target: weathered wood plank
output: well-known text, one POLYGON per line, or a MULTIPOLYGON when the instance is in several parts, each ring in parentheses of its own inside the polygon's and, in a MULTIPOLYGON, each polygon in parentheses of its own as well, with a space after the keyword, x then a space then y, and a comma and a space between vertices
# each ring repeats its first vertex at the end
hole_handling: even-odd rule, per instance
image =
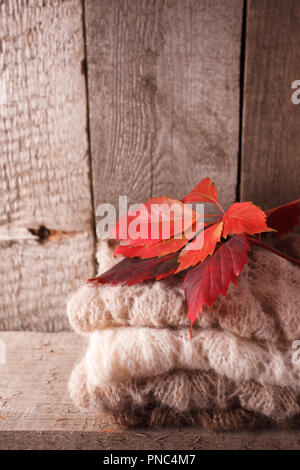
POLYGON ((152 195, 166 194, 180 198, 204 176, 211 176, 222 189, 222 203, 229 204, 235 200, 237 177, 239 119, 239 98, 240 42, 243 2, 239 0, 220 2, 216 0, 187 1, 175 0, 132 0, 128 1, 106 0, 96 2, 86 0, 85 7, 91 140, 94 191, 96 206, 103 202, 117 203, 119 194, 128 195, 130 202, 140 202, 152 195))
POLYGON ((0 308, 0 330, 60 331, 70 329, 66 313, 66 303, 70 293, 83 283, 85 278, 93 274, 93 243, 92 238, 88 232, 75 232, 42 245, 34 240, 11 242, 1 242, 0 247, 0 277, 1 281, 0 308))
POLYGON ((300 449, 300 430, 269 430, 257 432, 223 433, 207 432, 197 427, 169 428, 153 430, 139 429, 131 431, 124 431, 118 428, 105 416, 79 412, 71 403, 67 389, 67 383, 72 367, 83 355, 87 340, 72 333, 55 333, 1 332, 0 339, 6 343, 6 365, 0 364, 0 449, 130 449, 161 450, 184 449, 188 450, 201 449, 300 449))
POLYGON ((266 208, 287 202, 300 196, 299 185, 300 169, 299 131, 300 125, 300 106, 292 103, 291 97, 294 90, 291 87, 293 81, 300 78, 300 2, 296 0, 249 0, 247 15, 246 52, 244 98, 241 188, 241 200, 252 200, 266 208))
POLYGON ((87 130, 87 115, 86 82, 82 65, 84 58, 83 9, 81 0, 62 1, 56 0, 28 2, 23 0, 1 1, 0 10, 0 192, 1 196, 0 213, 0 328, 60 329, 68 326, 64 314, 65 296, 79 284, 79 277, 84 278, 93 273, 93 262, 92 209, 87 130), (29 231, 44 226, 53 231, 67 231, 64 241, 40 245, 29 231))
POLYGON ((239 123, 239 86, 241 29, 243 1, 237 0, 214 1, 209 0, 191 1, 179 1, 165 3, 157 19, 161 36, 161 45, 157 50, 157 57, 149 71, 156 79, 157 92, 153 94, 157 130, 153 147, 153 195, 168 194, 175 197, 183 196, 204 177, 210 176, 219 188, 220 202, 226 206, 234 202, 236 197, 239 123))

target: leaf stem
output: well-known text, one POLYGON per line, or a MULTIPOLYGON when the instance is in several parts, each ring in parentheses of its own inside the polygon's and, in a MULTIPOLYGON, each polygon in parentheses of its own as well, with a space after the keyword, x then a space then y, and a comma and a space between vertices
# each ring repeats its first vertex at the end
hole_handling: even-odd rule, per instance
POLYGON ((219 222, 222 218, 221 218, 217 220, 209 223, 202 228, 197 232, 195 234, 190 240, 188 240, 187 244, 188 244, 194 240, 197 236, 208 228, 214 225, 219 222))
POLYGON ((220 209, 223 214, 225 214, 225 212, 221 205, 220 205, 218 201, 215 201, 216 206, 220 209))
POLYGON ((266 244, 258 239, 254 238, 247 236, 249 242, 261 246, 266 249, 283 258, 296 264, 300 266, 300 260, 290 256, 266 244))
POLYGON ((202 217, 204 218, 209 217, 221 217, 222 215, 220 213, 216 214, 201 214, 197 213, 197 215, 199 218, 202 217))

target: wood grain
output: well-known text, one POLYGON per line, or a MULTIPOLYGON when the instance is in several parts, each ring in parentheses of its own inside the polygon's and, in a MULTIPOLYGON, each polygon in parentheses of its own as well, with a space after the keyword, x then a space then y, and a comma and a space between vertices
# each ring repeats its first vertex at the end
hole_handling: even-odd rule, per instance
POLYGON ((299 138, 300 118, 300 106, 292 103, 291 97, 294 90, 291 87, 293 81, 300 78, 300 2, 296 0, 249 0, 247 14, 246 49, 243 126, 242 165, 241 180, 241 199, 254 201, 266 209, 299 198, 300 162, 299 138))
POLYGON ((67 383, 72 367, 83 355, 87 340, 72 333, 1 332, 0 339, 6 343, 6 365, 0 364, 0 449, 106 449, 110 450, 123 449, 167 450, 178 449, 188 450, 201 449, 300 449, 300 430, 268 430, 257 432, 221 433, 208 432, 196 427, 167 428, 154 430, 144 429, 125 431, 118 428, 105 416, 79 412, 71 403, 67 389, 67 383))
POLYGON ((56 331, 69 330, 69 324, 66 314, 66 303, 70 293, 74 291, 83 283, 85 279, 93 274, 93 241, 91 236, 87 231, 70 233, 64 237, 41 244, 34 240, 27 240, 12 242, 0 242, 0 276, 1 282, 0 293, 0 330, 56 331))
POLYGON ((129 202, 141 202, 152 196, 166 194, 172 197, 183 197, 202 177, 211 176, 222 189, 221 203, 229 204, 235 200, 237 179, 239 119, 239 98, 240 42, 243 2, 239 0, 220 2, 216 0, 187 1, 175 0, 132 0, 128 1, 106 0, 95 2, 87 0, 85 4, 90 121, 94 195, 96 206, 103 202, 117 203, 119 194, 129 195, 129 202))
POLYGON ((78 0, 65 1, 59 0, 27 2, 23 0, 1 1, 0 8, 0 260, 0 328, 59 329, 67 327, 64 312, 65 298, 82 280, 93 272, 93 245, 92 226, 93 222, 87 130, 87 115, 86 82, 82 67, 84 56, 83 15, 82 2, 78 0), (33 228, 37 230, 41 225, 52 231, 64 231, 70 235, 62 242, 57 241, 40 245, 39 240, 28 231, 33 228))

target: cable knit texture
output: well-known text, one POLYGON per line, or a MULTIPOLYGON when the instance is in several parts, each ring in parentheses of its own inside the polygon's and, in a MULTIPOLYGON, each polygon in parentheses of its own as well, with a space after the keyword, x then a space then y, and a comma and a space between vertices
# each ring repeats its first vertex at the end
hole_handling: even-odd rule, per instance
MULTIPOLYGON (((299 267, 261 248, 253 247, 248 264, 243 270, 238 287, 231 285, 225 298, 220 295, 213 306, 205 308, 195 325, 203 328, 214 327, 221 328, 246 338, 255 338, 275 343, 279 339, 290 341, 300 338, 300 323, 299 319, 300 303, 300 272, 299 267)), ((186 304, 182 287, 182 276, 178 275, 159 282, 146 282, 132 286, 96 286, 88 283, 77 291, 69 301, 67 311, 71 325, 77 333, 88 333, 92 331, 119 326, 147 326, 159 328, 188 326, 186 304)), ((100 241, 98 248, 99 273, 105 271, 118 261, 112 255, 115 245, 100 241)), ((286 238, 285 249, 300 258, 300 237, 295 235, 286 238)))
POLYGON ((177 370, 167 374, 141 379, 132 379, 114 384, 98 386, 88 380, 87 367, 88 359, 84 358, 75 368, 70 378, 69 387, 72 398, 79 408, 85 408, 100 412, 107 411, 116 412, 120 409, 132 408, 136 409, 141 407, 148 408, 154 403, 161 407, 168 407, 177 413, 185 413, 191 410, 211 410, 218 409, 223 410, 235 407, 246 409, 257 414, 261 414, 275 421, 281 421, 287 418, 300 413, 300 395, 290 388, 266 385, 262 386, 254 381, 233 381, 216 373, 212 370, 188 372, 184 370, 177 370))
MULTIPOLYGON (((163 396, 159 393, 155 393, 159 400, 155 399, 153 393, 157 384, 149 379, 146 384, 130 383, 88 390, 84 361, 74 369, 70 379, 69 386, 72 399, 77 406, 83 410, 87 409, 96 413, 104 412, 110 415, 116 423, 126 428, 141 426, 166 426, 199 425, 210 430, 221 431, 229 431, 243 429, 256 429, 271 424, 284 425, 288 420, 274 421, 261 414, 255 413, 238 406, 234 406, 227 409, 221 408, 212 408, 206 409, 200 408, 188 409, 184 406, 184 411, 178 411, 171 403, 163 404, 163 396)), ((159 383, 160 387, 166 385, 166 391, 173 393, 176 402, 178 392, 183 392, 182 397, 186 392, 181 388, 185 386, 194 388, 188 377, 179 383, 180 391, 176 387, 176 379, 174 384, 171 376, 165 376, 168 383, 164 384, 163 378, 159 383)), ((205 392, 206 388, 200 385, 200 389, 195 389, 196 394, 205 392)))
MULTIPOLYGON (((71 325, 78 333, 89 334, 90 342, 85 358, 74 370, 70 379, 70 393, 77 406, 110 413, 119 424, 128 427, 139 425, 200 424, 213 429, 237 429, 273 423, 279 425, 297 423, 300 413, 300 364, 293 360, 292 340, 300 339, 300 268, 265 250, 254 247, 241 276, 238 287, 230 286, 226 299, 220 296, 213 306, 204 310, 193 330, 193 339, 190 340, 181 275, 158 282, 147 282, 129 287, 84 285, 69 301, 67 311, 71 325)), ((111 256, 116 242, 101 242, 98 246, 99 273, 105 271, 118 261, 111 256)), ((278 247, 293 256, 300 257, 300 236, 292 235, 276 242, 278 247)))
POLYGON ((87 352, 88 378, 96 385, 115 383, 131 378, 139 378, 166 373, 176 369, 197 370, 205 370, 212 369, 216 372, 233 380, 254 380, 262 384, 289 386, 296 390, 300 390, 300 365, 292 361, 293 348, 289 345, 279 347, 271 343, 254 341, 238 337, 231 333, 216 329, 206 329, 195 331, 191 341, 188 328, 174 330, 137 327, 121 327, 114 329, 109 329, 91 334, 89 347, 87 352))

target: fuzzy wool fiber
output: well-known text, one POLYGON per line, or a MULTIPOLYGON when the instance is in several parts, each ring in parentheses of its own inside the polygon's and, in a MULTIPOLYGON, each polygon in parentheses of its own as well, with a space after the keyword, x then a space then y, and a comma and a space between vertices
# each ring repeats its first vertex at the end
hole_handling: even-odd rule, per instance
POLYGON ((281 422, 300 413, 300 394, 289 387, 262 385, 254 381, 233 381, 210 370, 204 371, 197 370, 192 372, 184 370, 175 370, 170 373, 141 379, 131 379, 113 384, 103 385, 96 385, 88 379, 88 360, 86 356, 75 368, 70 378, 69 387, 72 398, 78 407, 84 409, 91 409, 97 412, 109 411, 117 414, 118 410, 147 408, 148 410, 154 403, 161 408, 168 408, 178 414, 187 413, 191 410, 201 410, 212 411, 216 409, 223 410, 234 408, 243 408, 258 415, 262 415, 274 421, 281 422))
MULTIPOLYGON (((230 286, 226 298, 220 296, 212 307, 204 309, 193 329, 193 340, 189 336, 189 324, 186 318, 186 305, 182 288, 182 275, 156 282, 146 282, 132 286, 106 286, 85 285, 77 291, 69 301, 67 311, 70 323, 75 331, 89 336, 89 345, 85 358, 74 368, 69 385, 71 396, 78 407, 111 414, 117 422, 127 427, 138 425, 198 424, 215 429, 235 429, 255 427, 269 423, 284 424, 298 422, 300 413, 300 361, 293 360, 295 352, 291 343, 300 338, 300 269, 288 261, 255 246, 241 275, 238 287, 230 286)), ((98 246, 99 273, 107 270, 117 262, 112 255, 115 243, 101 241, 98 246)), ((300 257, 300 236, 292 235, 278 242, 279 246, 293 256, 300 257)))
MULTIPOLYGON (((244 266, 238 286, 230 285, 226 297, 219 295, 215 303, 210 307, 205 306, 194 327, 206 328, 213 327, 228 331, 242 337, 275 343, 279 341, 292 341, 300 338, 300 267, 261 248, 253 247, 249 259, 248 265, 244 266)), ((186 303, 182 286, 182 276, 178 275, 158 282, 146 282, 131 286, 119 286, 84 284, 68 301, 67 312, 71 326, 77 333, 89 333, 96 330, 122 326, 142 326, 159 328, 188 326, 186 303)), ((100 240, 98 247, 99 274, 110 268, 120 260, 113 259, 114 244, 100 240)), ((300 236, 292 235, 286 238, 283 248, 293 255, 300 257, 300 236)))
POLYGON ((213 370, 217 373, 233 380, 254 380, 262 385, 266 384, 287 386, 300 391, 300 366, 297 361, 293 361, 294 351, 291 344, 283 345, 278 345, 241 338, 231 333, 216 329, 198 329, 193 332, 193 338, 190 340, 190 332, 188 327, 176 330, 139 327, 122 327, 91 333, 90 338, 90 344, 86 354, 88 370, 88 378, 96 385, 101 385, 123 381, 129 378, 140 378, 167 373, 177 369, 192 370, 213 370))
MULTIPOLYGON (((191 377, 179 378, 180 384, 176 379, 176 373, 165 376, 153 381, 149 378, 143 384, 135 381, 109 386, 96 388, 88 386, 84 360, 73 369, 69 384, 69 390, 75 405, 83 411, 88 410, 97 414, 103 412, 111 416, 116 423, 123 427, 128 428, 140 426, 165 426, 198 425, 211 430, 229 431, 243 429, 256 429, 270 424, 285 425, 290 419, 279 419, 275 421, 261 414, 252 412, 237 405, 230 406, 230 408, 205 407, 187 408, 185 404, 182 410, 177 410, 172 401, 172 396, 170 403, 166 394, 170 392, 177 402, 179 392, 183 398, 190 394, 181 388, 186 385, 190 391, 193 387, 193 382, 191 377), (161 385, 165 386, 164 394, 160 393, 161 385), (157 382, 160 386, 156 391, 157 382), (167 403, 163 403, 165 398, 167 403)), ((199 382, 200 388, 196 387, 194 391, 197 395, 197 400, 199 401, 199 394, 208 391, 206 387, 201 385, 201 377, 195 382, 199 382)), ((209 393, 213 392, 215 379, 208 378, 212 388, 209 393)), ((214 404, 219 401, 211 397, 214 404)), ((220 397, 224 394, 220 387, 220 397)), ((295 417, 291 422, 295 425, 295 417)), ((224 399, 220 400, 224 405, 224 399)))

